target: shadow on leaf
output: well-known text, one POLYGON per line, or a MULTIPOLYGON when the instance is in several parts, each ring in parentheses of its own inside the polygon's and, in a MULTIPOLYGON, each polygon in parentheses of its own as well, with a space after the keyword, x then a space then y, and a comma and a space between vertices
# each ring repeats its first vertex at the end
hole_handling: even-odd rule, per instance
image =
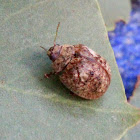
POLYGON ((36 80, 38 82, 38 86, 42 89, 43 89, 43 93, 47 95, 47 94, 50 95, 55 94, 60 98, 59 96, 61 96, 61 98, 63 98, 71 100, 82 101, 87 101, 75 95, 69 90, 60 82, 59 77, 58 75, 53 75, 49 78, 48 79, 44 78, 44 74, 47 73, 51 72, 52 70, 51 66, 51 62, 47 56, 44 52, 35 52, 35 51, 27 57, 22 61, 30 70, 32 75, 36 80))

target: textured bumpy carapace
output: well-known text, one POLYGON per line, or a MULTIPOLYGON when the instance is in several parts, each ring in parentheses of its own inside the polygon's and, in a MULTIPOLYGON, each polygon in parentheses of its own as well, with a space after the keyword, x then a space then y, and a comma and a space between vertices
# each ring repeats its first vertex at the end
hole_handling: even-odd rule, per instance
POLYGON ((109 65, 104 58, 99 55, 95 52, 90 49, 86 46, 81 44, 75 45, 63 45, 55 44, 54 42, 54 46, 50 48, 47 52, 47 53, 49 57, 52 61, 52 67, 55 74, 59 74, 60 79, 63 84, 70 90, 77 95, 83 98, 88 99, 96 99, 103 95, 109 87, 111 79, 111 71, 109 65))

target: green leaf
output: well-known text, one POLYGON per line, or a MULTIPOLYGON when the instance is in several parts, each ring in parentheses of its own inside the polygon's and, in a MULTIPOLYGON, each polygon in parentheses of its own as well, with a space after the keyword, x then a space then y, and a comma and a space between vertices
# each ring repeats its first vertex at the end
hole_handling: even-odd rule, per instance
POLYGON ((2 17, 0 24, 0 82, 0 99, 1 104, 0 108, 1 116, 1 139, 52 139, 81 139, 112 140, 120 138, 128 128, 136 124, 140 118, 139 110, 138 110, 126 103, 126 99, 120 75, 117 67, 112 49, 109 42, 106 29, 96 0, 70 0, 72 1, 64 0, 53 0, 37 1, 33 3, 25 3, 14 11, 15 5, 19 3, 18 0, 14 2, 8 2, 4 1, 1 5, 2 17), (44 51, 38 46, 45 46, 47 49, 53 45, 53 41, 55 34, 56 27, 59 21, 61 22, 58 35, 57 43, 62 44, 77 44, 81 43, 86 45, 107 59, 111 66, 112 72, 112 81, 110 86, 105 95, 97 100, 91 101, 72 96, 67 88, 63 86, 56 75, 48 80, 43 78, 44 73, 51 71, 51 62, 44 51), (9 10, 12 13, 8 13, 9 10))
MULTIPOLYGON (((137 125, 137 126, 130 130, 128 132, 122 139, 123 140, 138 140, 140 137, 140 124, 137 125)), ((135 106, 139 108, 140 110, 140 85, 136 90, 133 96, 134 97, 131 97, 130 103, 135 106)))
POLYGON ((105 20, 105 23, 108 31, 114 30, 115 26, 115 23, 120 20, 122 20, 126 22, 128 22, 131 9, 130 0, 98 0, 100 5, 104 20, 105 20))

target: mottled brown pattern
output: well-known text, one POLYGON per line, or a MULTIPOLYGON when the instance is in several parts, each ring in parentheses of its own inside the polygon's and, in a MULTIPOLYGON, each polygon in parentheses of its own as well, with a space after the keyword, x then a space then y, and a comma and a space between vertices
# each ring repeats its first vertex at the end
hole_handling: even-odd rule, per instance
MULTIPOLYGON (((51 52, 53 50, 53 53, 49 52, 49 54, 57 56, 55 60, 53 62, 53 68, 56 73, 61 72, 60 77, 61 82, 69 89, 77 95, 86 99, 94 99, 98 98, 104 94, 108 88, 111 78, 111 71, 109 66, 105 59, 87 47, 81 44, 78 45, 64 45, 60 47, 61 46, 57 47, 60 49, 54 49, 57 51, 54 51, 51 47, 51 52)), ((49 56, 50 58, 53 56, 49 56)))
POLYGON ((64 45, 62 46, 58 45, 54 47, 54 49, 51 48, 48 52, 50 58, 53 58, 53 62, 52 66, 54 71, 57 73, 61 72, 70 61, 72 58, 75 52, 74 46, 70 45, 64 45))

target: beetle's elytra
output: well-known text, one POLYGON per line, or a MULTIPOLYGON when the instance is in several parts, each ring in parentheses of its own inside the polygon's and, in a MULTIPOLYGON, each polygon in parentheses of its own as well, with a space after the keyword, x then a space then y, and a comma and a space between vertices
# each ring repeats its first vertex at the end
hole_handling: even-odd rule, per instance
MULTIPOLYGON (((67 88, 77 95, 83 98, 88 99, 96 99, 103 95, 109 87, 111 79, 111 72, 110 67, 106 60, 95 52, 90 49, 86 46, 82 44, 74 45, 63 45, 55 44, 56 39, 58 30, 60 23, 59 23, 57 27, 55 40, 54 41, 54 46, 50 48, 47 52, 48 55, 52 62, 53 73, 58 74, 61 81, 67 88)), ((46 74, 46 77, 48 77, 48 74, 46 74)))

